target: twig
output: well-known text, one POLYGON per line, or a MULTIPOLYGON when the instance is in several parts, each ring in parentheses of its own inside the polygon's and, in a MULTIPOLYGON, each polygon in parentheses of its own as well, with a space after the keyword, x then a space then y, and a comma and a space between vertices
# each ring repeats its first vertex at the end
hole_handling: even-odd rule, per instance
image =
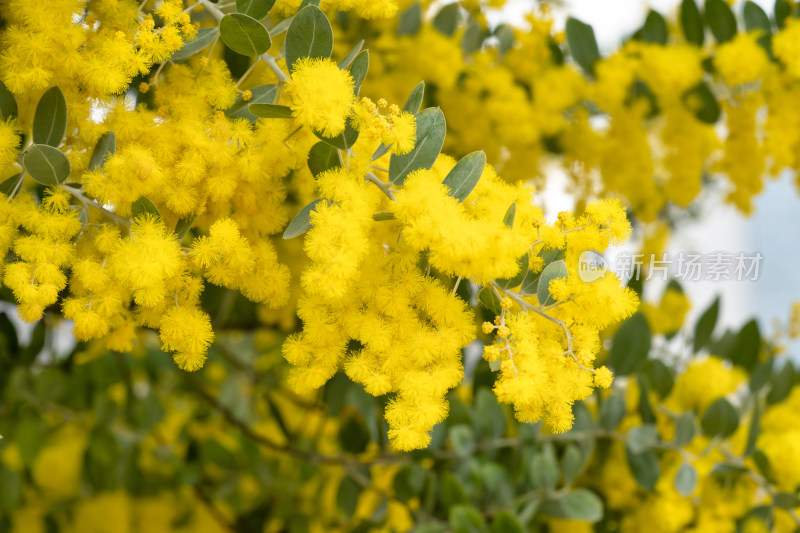
POLYGON ((365 180, 375 183, 388 198, 394 201, 398 200, 390 189, 389 185, 383 182, 376 176, 370 172, 365 176, 365 180))
POLYGON ((67 185, 61 184, 64 189, 71 194, 83 204, 88 207, 91 206, 116 222, 122 224, 129 226, 130 225, 130 221, 121 217, 118 215, 106 209, 100 204, 84 195, 80 190, 67 185))

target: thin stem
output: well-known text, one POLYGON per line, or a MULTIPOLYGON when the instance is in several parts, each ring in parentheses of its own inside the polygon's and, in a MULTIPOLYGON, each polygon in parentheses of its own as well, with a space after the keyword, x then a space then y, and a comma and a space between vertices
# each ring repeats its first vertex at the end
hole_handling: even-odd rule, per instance
POLYGON ((454 295, 456 294, 457 290, 462 279, 462 278, 463 277, 459 276, 456 281, 453 288, 452 293, 454 295))
POLYGON ((84 195, 80 190, 63 184, 60 185, 83 204, 86 206, 90 206, 101 212, 101 213, 118 223, 129 226, 131 221, 125 219, 101 206, 100 204, 84 195))
POLYGON ((215 5, 209 0, 199 0, 199 3, 203 5, 206 9, 216 20, 218 22, 224 17, 224 13, 215 5))
POLYGON ((276 59, 272 56, 265 53, 258 57, 263 61, 264 61, 277 77, 280 84, 286 83, 289 79, 288 77, 277 64, 276 59))
POLYGON ((393 201, 398 200, 391 190, 389 185, 383 182, 376 176, 371 172, 366 175, 365 179, 376 184, 387 197, 393 201))

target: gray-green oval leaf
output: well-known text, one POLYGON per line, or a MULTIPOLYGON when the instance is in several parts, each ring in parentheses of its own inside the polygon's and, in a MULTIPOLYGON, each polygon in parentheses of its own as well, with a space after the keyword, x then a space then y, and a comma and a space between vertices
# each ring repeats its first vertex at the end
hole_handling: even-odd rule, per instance
POLYGON ((43 144, 37 144, 29 148, 23 159, 23 165, 27 173, 31 175, 37 182, 47 186, 56 186, 63 182, 68 176, 70 172, 70 163, 66 155, 57 149, 51 146, 43 144))
POLYGON ((40 100, 37 106, 33 121, 33 142, 36 144, 42 144, 57 147, 61 142, 65 135, 67 124, 67 110, 66 101, 61 90, 57 87, 52 87, 46 91, 40 100))
POLYGON ((16 117, 18 113, 18 107, 15 99, 13 95, 2 81, 0 81, 0 119, 6 119, 16 117))
POLYGON ((422 104, 424 95, 425 83, 424 81, 420 81, 411 92, 403 107, 403 110, 412 114, 417 114, 422 104))
POLYGON ((725 398, 718 398, 707 408, 702 417, 701 422, 701 427, 703 431, 707 436, 712 437, 716 436, 727 437, 733 434, 737 429, 739 422, 739 416, 735 408, 725 398))
POLYGON ((363 39, 358 42, 338 64, 340 69, 349 69, 355 59, 361 51, 365 42, 363 39))
POLYGON ((362 50, 357 56, 353 62, 349 71, 354 83, 354 94, 358 97, 361 86, 365 78, 366 78, 369 67, 369 54, 368 50, 362 50))
POLYGON ((178 50, 174 53, 170 59, 173 61, 183 60, 200 51, 213 42, 218 37, 218 30, 217 26, 212 28, 200 28, 197 32, 195 39, 187 42, 178 50))
POLYGON ((288 225, 283 235, 283 239, 290 239, 306 232, 311 228, 310 217, 311 212, 315 209, 316 206, 322 199, 317 199, 302 208, 294 218, 288 225))
POLYGON ((314 177, 330 169, 340 167, 341 163, 340 157, 337 149, 329 144, 321 141, 315 144, 309 152, 308 161, 308 165, 311 172, 314 177))
POLYGON ((689 463, 683 463, 679 468, 676 474, 674 482, 677 492, 685 497, 689 497, 694 492, 698 479, 698 474, 696 468, 689 463))
POLYGON ((136 218, 146 214, 150 214, 156 217, 160 218, 160 213, 156 205, 151 200, 143 196, 137 199, 131 206, 132 218, 136 218))
POLYGON ((288 29, 285 44, 286 62, 291 74, 295 63, 299 58, 306 57, 316 58, 321 57, 330 57, 333 47, 333 33, 330 23, 322 10, 315 6, 309 5, 300 10, 294 17, 288 29))
POLYGON ((651 344, 651 330, 646 318, 641 312, 637 312, 622 323, 614 336, 609 358, 609 364, 617 375, 627 375, 635 370, 646 360, 651 344))
POLYGON ((96 145, 93 151, 88 168, 91 171, 102 168, 107 157, 114 154, 116 146, 115 135, 113 131, 109 131, 101 136, 96 145))
POLYGON ((444 115, 439 107, 426 109, 417 114, 417 137, 415 146, 409 153, 401 155, 392 155, 390 161, 389 178, 391 185, 402 185, 409 173, 421 169, 430 169, 436 160, 442 148, 446 132, 446 124, 444 115))
POLYGON ((458 162, 445 178, 443 184, 448 187, 450 195, 460 202, 464 201, 477 184, 486 164, 486 154, 482 151, 476 151, 465 156, 458 162))
POLYGON ((595 62, 600 59, 600 55, 598 46, 592 26, 571 17, 566 21, 566 31, 567 41, 572 58, 581 66, 586 73, 593 74, 594 66, 595 62))
POLYGON ((271 39, 268 31, 260 22, 252 17, 239 13, 232 13, 224 16, 220 21, 219 26, 220 36, 223 41, 231 50, 245 56, 254 57, 264 53, 271 47, 271 39))
POLYGON ((594 493, 587 489, 577 489, 566 494, 558 498, 545 501, 540 505, 539 510, 540 513, 551 517, 588 522, 597 522, 601 520, 603 516, 603 504, 599 497, 594 493))
POLYGON ((564 260, 559 260, 547 265, 540 275, 537 290, 537 296, 540 306, 545 307, 553 304, 555 301, 550 292, 550 282, 555 279, 565 278, 569 275, 564 260))
POLYGON ((269 13, 275 2, 275 0, 236 0, 237 12, 251 17, 258 20, 262 19, 269 13))
POLYGON ((290 107, 282 105, 265 103, 257 103, 248 105, 249 111, 256 116, 262 118, 280 118, 287 119, 292 117, 292 111, 290 107))

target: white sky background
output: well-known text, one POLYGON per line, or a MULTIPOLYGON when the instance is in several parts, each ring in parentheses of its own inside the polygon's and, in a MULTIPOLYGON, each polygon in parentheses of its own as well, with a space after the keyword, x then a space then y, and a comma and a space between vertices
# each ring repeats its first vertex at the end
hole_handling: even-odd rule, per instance
MULTIPOLYGON (((733 207, 715 200, 705 201, 702 219, 684 227, 673 236, 668 252, 674 258, 681 251, 710 252, 720 250, 751 253, 760 252, 764 256, 758 281, 700 282, 683 282, 684 287, 693 303, 688 322, 692 325, 718 293, 722 296, 717 333, 724 327, 738 328, 753 317, 757 318, 763 337, 773 334, 773 320, 786 321, 793 301, 800 300, 800 277, 797 272, 800 259, 800 194, 794 183, 795 175, 787 173, 775 181, 766 179, 765 190, 755 201, 755 214, 749 218, 742 217, 733 207)), ((650 8, 654 9, 674 22, 680 0, 563 0, 562 5, 553 7, 554 26, 562 30, 567 16, 573 16, 593 26, 601 52, 605 54, 617 48, 622 41, 641 27, 650 8)), ((548 174, 548 191, 542 194, 547 214, 552 218, 558 211, 573 208, 572 198, 564 190, 566 179, 562 172, 555 170, 548 174)), ((491 17, 493 21, 522 22, 524 14, 539 4, 534 0, 509 0, 503 10, 491 17)), ((653 283, 645 293, 645 299, 659 298, 664 283, 653 283)), ((772 13, 773 0, 755 0, 768 14, 772 13)), ((789 346, 796 359, 800 352, 800 341, 789 346)), ((742 1, 737 3, 733 10, 740 14, 742 1)))

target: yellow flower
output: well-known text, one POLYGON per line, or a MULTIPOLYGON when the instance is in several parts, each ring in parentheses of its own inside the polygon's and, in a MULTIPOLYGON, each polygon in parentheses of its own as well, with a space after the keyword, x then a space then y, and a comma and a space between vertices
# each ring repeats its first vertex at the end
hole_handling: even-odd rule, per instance
POLYGON ((291 102, 292 114, 299 123, 330 137, 338 135, 344 130, 346 121, 352 110, 355 99, 353 91, 354 82, 349 73, 339 68, 336 63, 327 58, 301 58, 295 63, 291 79, 286 86, 286 92, 291 102))

